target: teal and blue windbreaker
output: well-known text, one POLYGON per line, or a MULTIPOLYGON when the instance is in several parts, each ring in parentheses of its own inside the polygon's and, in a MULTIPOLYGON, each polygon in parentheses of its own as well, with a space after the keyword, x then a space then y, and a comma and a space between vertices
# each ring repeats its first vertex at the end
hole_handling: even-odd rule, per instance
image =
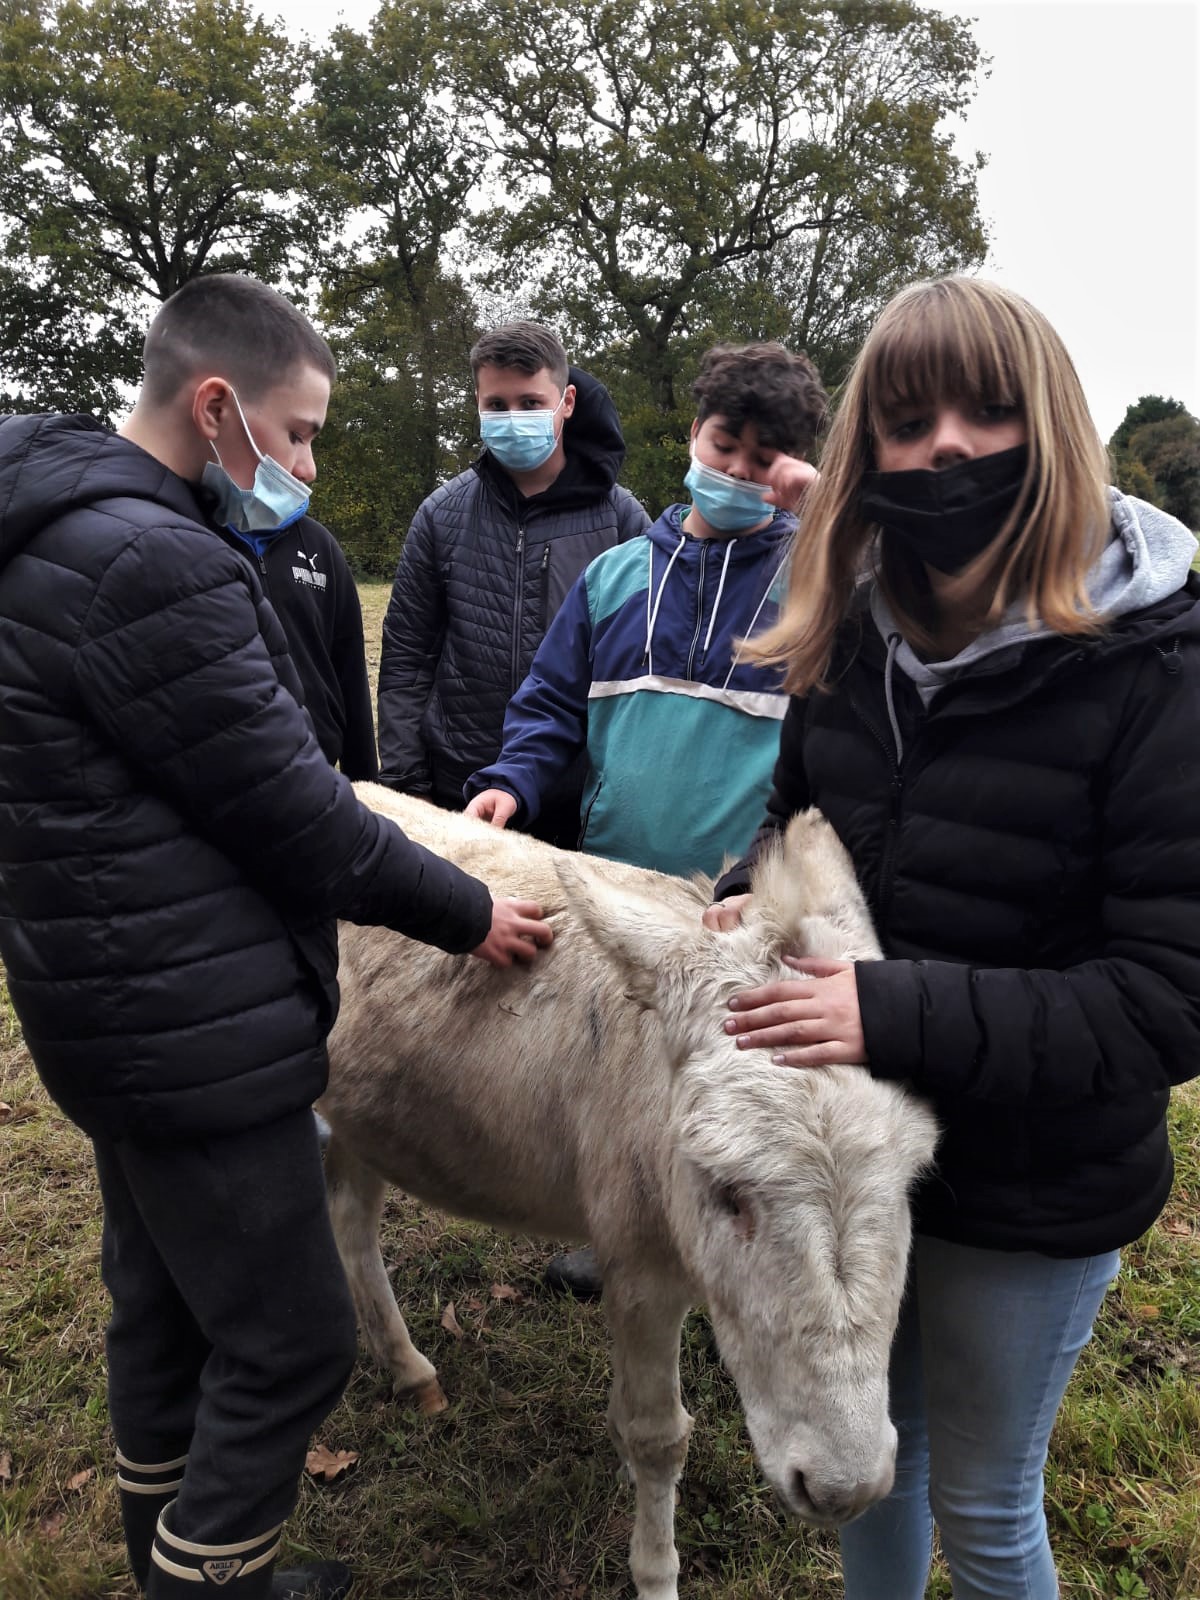
POLYGON ((736 857, 747 847, 763 816, 787 701, 780 671, 735 658, 734 640, 761 632, 776 619, 796 519, 780 511, 767 528, 729 540, 691 538, 679 526, 688 506, 670 506, 645 535, 603 553, 590 564, 569 592, 507 709, 502 750, 496 762, 474 773, 463 790, 468 799, 488 788, 505 789, 521 802, 517 821, 531 820, 557 777, 585 747, 590 766, 583 801, 581 847, 589 853, 681 875, 719 872, 726 854, 736 857))

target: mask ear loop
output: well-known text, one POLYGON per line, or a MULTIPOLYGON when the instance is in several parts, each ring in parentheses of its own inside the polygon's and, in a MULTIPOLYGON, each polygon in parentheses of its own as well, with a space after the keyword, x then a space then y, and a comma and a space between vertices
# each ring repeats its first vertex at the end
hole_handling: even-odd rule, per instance
POLYGON ((247 422, 236 391, 231 383, 229 389, 247 438, 260 463, 267 459, 259 449, 250 430, 247 422))

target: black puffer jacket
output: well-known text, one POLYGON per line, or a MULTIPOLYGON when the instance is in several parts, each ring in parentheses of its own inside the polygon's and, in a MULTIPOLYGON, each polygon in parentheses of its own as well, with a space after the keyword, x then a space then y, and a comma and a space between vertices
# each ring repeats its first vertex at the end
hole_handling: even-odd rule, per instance
POLYGON ((932 1099, 944 1129, 935 1173, 920 1194, 918 1225, 926 1233, 979 1246, 1079 1257, 1121 1246, 1149 1227, 1169 1193, 1173 1170, 1164 1119, 1170 1088, 1200 1069, 1200 582, 1194 575, 1183 591, 1116 620, 1102 638, 1031 641, 1009 669, 966 675, 940 692, 927 712, 909 678, 889 668, 885 642, 868 616, 844 630, 833 690, 793 702, 785 720, 768 819, 748 856, 717 885, 720 898, 747 887, 748 863, 797 809, 819 806, 849 849, 875 917, 887 961, 857 965, 858 990, 871 1071, 880 1078, 907 1079, 932 1099), (894 717, 889 715, 884 676, 891 679, 894 717))
POLYGON ((374 722, 364 644, 362 611, 354 579, 342 550, 328 529, 307 515, 291 526, 273 535, 238 535, 226 528, 219 530, 227 542, 255 565, 265 594, 282 623, 316 737, 328 759, 353 780, 373 780, 378 775, 374 722))
MULTIPOLYGON (((526 500, 487 451, 474 466, 435 491, 420 506, 406 538, 384 624, 378 700, 381 780, 407 792, 430 795, 446 807, 462 808, 466 778, 498 757, 507 702, 524 679, 550 621, 580 572, 599 553, 644 531, 649 521, 639 503, 614 481, 625 453, 616 413, 603 384, 572 367, 568 377, 577 390, 576 409, 563 430, 566 465, 550 489, 526 500)), ((578 818, 582 771, 542 808, 549 813, 563 808, 578 818)))
POLYGON ((385 924, 453 951, 471 949, 487 935, 492 910, 486 887, 414 844, 356 800, 350 783, 326 761, 295 698, 300 689, 281 628, 249 564, 204 524, 190 487, 140 448, 82 417, 16 417, 0 422, 0 948, 30 1050, 52 1096, 86 1131, 143 1138, 197 1137, 261 1122, 310 1103, 326 1082, 325 1038, 337 1010, 335 915, 385 924))

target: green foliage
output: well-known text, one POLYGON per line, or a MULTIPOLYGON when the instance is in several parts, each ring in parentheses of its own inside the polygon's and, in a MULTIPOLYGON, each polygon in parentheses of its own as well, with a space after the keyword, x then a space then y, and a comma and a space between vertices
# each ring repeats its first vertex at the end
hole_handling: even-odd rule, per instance
POLYGON ((566 325, 577 354, 622 347, 627 366, 664 416, 677 411, 679 372, 716 338, 786 334, 823 362, 839 358, 890 289, 915 272, 958 268, 982 259, 985 243, 976 212, 975 178, 936 131, 940 118, 965 106, 978 57, 966 25, 907 2, 826 4, 812 0, 599 0, 464 0, 457 13, 453 94, 496 152, 489 175, 504 197, 476 220, 475 231, 497 253, 499 274, 525 273, 538 281, 538 308, 566 325))
POLYGON ((464 143, 461 122, 438 105, 435 97, 445 72, 445 41, 451 34, 442 0, 400 4, 385 0, 366 35, 340 27, 315 65, 310 189, 314 239, 333 241, 313 249, 313 269, 324 286, 320 307, 341 362, 341 377, 322 450, 321 504, 358 572, 391 576, 411 513, 440 480, 463 464, 478 434, 466 359, 477 332, 474 305, 459 275, 445 269, 449 238, 458 226, 483 163, 464 143), (350 212, 367 223, 351 244, 338 237, 336 225, 350 212))
POLYGON ((343 374, 323 443, 316 501, 362 574, 390 572, 409 517, 425 493, 468 460, 478 435, 465 358, 480 324, 538 314, 560 329, 574 358, 607 381, 629 432, 627 479, 652 511, 679 496, 691 416, 686 384, 706 346, 720 339, 778 338, 809 351, 832 384, 882 301, 908 277, 967 267, 983 257, 973 164, 956 160, 940 124, 967 104, 980 61, 967 25, 908 0, 454 0, 384 0, 366 31, 337 27, 323 50, 294 45, 241 0, 0 0, 0 407, 119 412, 138 376, 141 335, 155 303, 201 271, 244 270, 274 284, 304 284, 343 374))
POLYGON ((1193 529, 1200 529, 1200 419, 1190 414, 1180 401, 1159 396, 1144 396, 1128 408, 1125 417, 1108 444, 1116 469, 1118 487, 1160 506, 1193 529))
POLYGON ((201 271, 242 270, 273 283, 285 272, 297 226, 287 200, 297 181, 297 161, 306 137, 300 98, 308 56, 238 0, 5 0, 0 53, 0 187, 8 227, 2 247, 8 270, 0 281, 0 349, 5 370, 42 406, 75 405, 114 410, 104 383, 134 378, 148 297, 161 300, 201 271), (75 394, 68 377, 76 365, 81 373, 75 394))
POLYGON ((1146 424, 1158 422, 1180 415, 1186 415, 1186 408, 1182 403, 1172 398, 1152 395, 1139 397, 1138 401, 1128 407, 1124 417, 1109 441, 1109 448, 1114 452, 1127 451, 1133 432, 1146 424))

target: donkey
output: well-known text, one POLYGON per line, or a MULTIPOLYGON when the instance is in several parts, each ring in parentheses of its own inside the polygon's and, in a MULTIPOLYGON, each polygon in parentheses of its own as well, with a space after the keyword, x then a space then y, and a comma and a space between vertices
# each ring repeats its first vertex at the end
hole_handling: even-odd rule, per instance
POLYGON ((676 1600, 679 1564, 674 1541, 674 1491, 692 1423, 680 1400, 678 1341, 689 1306, 706 1302, 721 1352, 739 1390, 759 1465, 786 1507, 809 1523, 838 1526, 889 1492, 897 1438, 888 1416, 887 1370, 910 1244, 909 1186, 934 1155, 935 1121, 921 1100, 855 1065, 806 1071, 775 1067, 764 1052, 739 1053, 721 1026, 730 994, 785 975, 783 953, 874 959, 880 952, 847 853, 817 811, 793 819, 782 848, 760 862, 741 926, 718 934, 700 925, 712 886, 566 852, 367 784, 360 795, 419 841, 485 879, 495 892, 539 899, 555 925, 555 944, 530 968, 499 970, 410 942, 387 930, 344 925, 341 932, 342 1011, 331 1041, 330 1083, 320 1108, 334 1129, 326 1159, 333 1226, 369 1349, 425 1410, 444 1404, 432 1364, 413 1347, 379 1255, 378 1223, 389 1182, 439 1209, 511 1230, 593 1242, 602 1266, 613 1359, 608 1429, 637 1494, 629 1563, 640 1600, 676 1600))

